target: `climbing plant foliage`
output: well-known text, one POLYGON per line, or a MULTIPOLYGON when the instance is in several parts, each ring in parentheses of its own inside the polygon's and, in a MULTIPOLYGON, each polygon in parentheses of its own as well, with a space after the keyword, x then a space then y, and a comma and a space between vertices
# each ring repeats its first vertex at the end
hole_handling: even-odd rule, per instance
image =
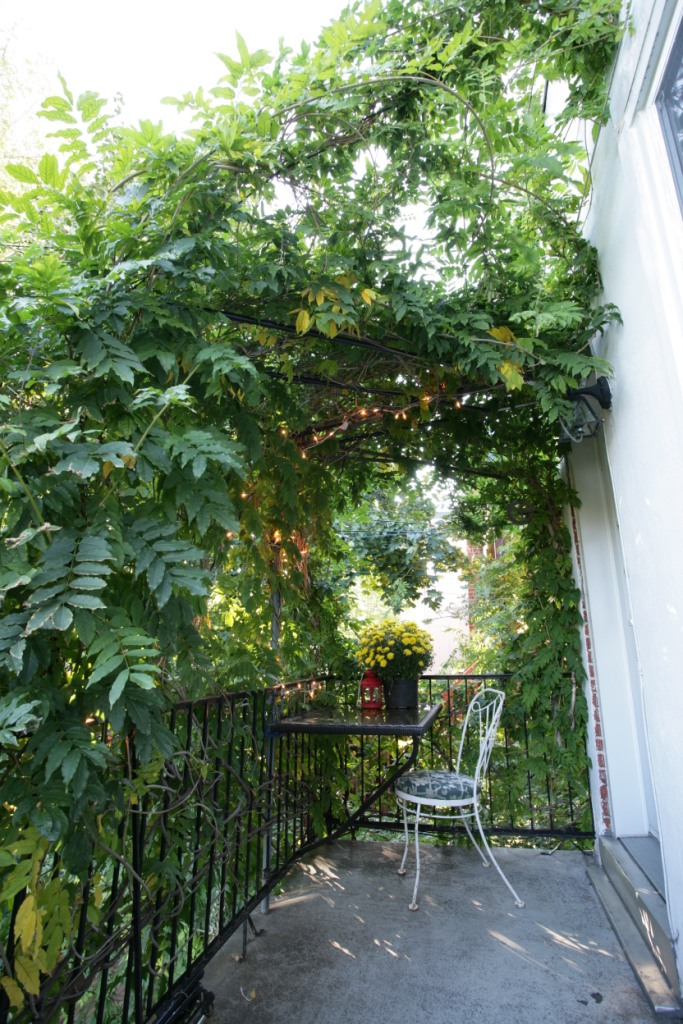
MULTIPOLYGON (((8 163, 0 196, 1 261, 0 592, 0 798, 5 809, 0 834, 3 908, 24 893, 17 945, 22 974, 2 979, 6 996, 16 1005, 37 992, 41 976, 52 969, 67 931, 59 886, 40 879, 48 845, 76 875, 86 870, 92 852, 117 846, 106 827, 106 809, 126 801, 111 767, 125 761, 127 735, 152 765, 173 750, 162 709, 174 695, 198 693, 228 682, 263 680, 304 664, 309 651, 329 660, 345 652, 339 624, 346 597, 335 585, 345 550, 335 524, 374 487, 390 488, 426 464, 458 488, 460 524, 473 532, 502 527, 510 505, 536 509, 535 543, 551 551, 537 580, 540 604, 558 602, 568 573, 555 471, 567 390, 604 366, 591 355, 590 340, 615 313, 600 305, 596 257, 579 228, 589 188, 585 155, 571 127, 577 117, 596 124, 605 113, 605 73, 620 31, 615 0, 373 1, 352 6, 312 44, 271 56, 239 40, 214 88, 177 98, 193 127, 178 136, 149 121, 122 128, 97 94, 72 95, 65 81, 41 107, 50 142, 35 164, 8 163), (551 118, 544 105, 549 87, 565 97, 551 118)), ((571 663, 579 642, 570 634, 551 636, 553 664, 571 663)), ((547 707, 553 680, 528 705, 547 707)), ((388 566, 386 547, 373 563, 380 574, 388 566)))

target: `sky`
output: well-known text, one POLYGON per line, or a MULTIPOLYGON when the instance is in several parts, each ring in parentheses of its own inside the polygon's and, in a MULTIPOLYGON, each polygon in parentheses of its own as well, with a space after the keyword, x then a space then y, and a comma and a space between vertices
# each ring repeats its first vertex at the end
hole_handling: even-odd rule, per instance
POLYGON ((346 5, 347 0, 175 0, 116 0, 115 4, 95 0, 8 0, 0 4, 0 56, 5 47, 13 65, 24 63, 21 103, 13 117, 19 131, 33 114, 46 94, 61 92, 56 73, 61 72, 74 95, 89 89, 109 98, 121 93, 124 101, 123 117, 132 123, 145 116, 171 126, 172 108, 159 104, 162 96, 179 96, 200 86, 213 86, 225 69, 214 53, 222 52, 237 58, 235 31, 240 32, 251 52, 261 48, 277 53, 279 37, 298 51, 302 40, 314 41, 322 27, 335 18, 346 5))

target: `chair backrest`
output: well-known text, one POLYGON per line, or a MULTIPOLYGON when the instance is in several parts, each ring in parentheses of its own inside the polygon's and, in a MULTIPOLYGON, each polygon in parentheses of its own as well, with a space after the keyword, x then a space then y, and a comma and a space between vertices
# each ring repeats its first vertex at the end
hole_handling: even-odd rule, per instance
POLYGON ((461 761, 466 751, 478 749, 476 768, 473 774, 478 788, 485 775, 493 747, 495 743, 505 697, 504 692, 491 688, 486 688, 477 693, 470 701, 462 728, 457 760, 456 771, 461 771, 461 761))

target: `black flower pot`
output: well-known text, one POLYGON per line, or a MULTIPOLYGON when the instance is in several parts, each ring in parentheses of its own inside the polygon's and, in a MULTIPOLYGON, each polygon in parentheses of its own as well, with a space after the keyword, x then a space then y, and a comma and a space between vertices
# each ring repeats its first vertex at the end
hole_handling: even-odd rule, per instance
POLYGON ((402 678, 383 681, 384 703, 385 707, 390 710, 417 708, 418 698, 418 677, 402 678))

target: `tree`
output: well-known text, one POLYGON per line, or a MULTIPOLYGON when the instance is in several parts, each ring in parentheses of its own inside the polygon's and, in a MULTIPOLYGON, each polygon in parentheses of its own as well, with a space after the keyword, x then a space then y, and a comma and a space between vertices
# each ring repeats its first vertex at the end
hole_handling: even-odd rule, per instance
POLYGON ((5 11, 0 16, 0 157, 2 161, 0 168, 0 187, 6 187, 12 184, 10 176, 5 173, 4 163, 30 160, 29 154, 41 154, 45 143, 44 135, 32 112, 37 97, 43 95, 49 86, 49 79, 36 59, 21 54, 16 45, 17 39, 16 27, 9 12, 5 11))
MULTIPOLYGON (((567 577, 566 541, 558 527, 564 493, 557 481, 558 421, 567 407, 566 390, 605 365, 591 355, 590 341, 616 311, 599 306, 596 255, 582 238, 578 221, 588 185, 581 148, 562 136, 567 119, 602 115, 606 65, 619 32, 616 0, 503 2, 483 5, 370 0, 324 31, 316 48, 250 55, 241 39, 216 88, 177 101, 194 114, 194 129, 177 138, 151 122, 115 128, 100 97, 63 90, 42 105, 60 152, 6 168, 17 185, 0 193, 4 422, 0 430, 2 520, 0 655, 1 799, 15 810, 5 824, 4 849, 29 825, 41 844, 58 843, 66 866, 83 871, 91 846, 105 841, 91 823, 121 796, 108 770, 133 729, 142 758, 165 756, 171 750, 161 711, 170 696, 207 688, 214 621, 225 639, 248 619, 251 640, 236 639, 227 664, 253 676, 304 664, 303 651, 331 642, 345 596, 315 575, 321 562, 339 549, 334 523, 370 489, 429 465, 474 498, 475 522, 499 523, 512 502, 539 510, 532 541, 551 553, 544 586, 567 577), (569 84, 567 105, 553 124, 543 110, 544 82, 560 78, 569 84), (284 600, 290 625, 278 661, 271 642, 284 600), (422 241, 410 235, 416 210, 425 225, 422 241), (208 614, 212 587, 227 594, 208 614)), ((576 656, 577 638, 556 636, 558 665, 576 656)))
POLYGON ((454 572, 463 567, 465 559, 444 513, 438 513, 434 495, 430 491, 430 480, 424 476, 403 485, 397 494, 393 477, 388 485, 376 484, 373 492, 361 506, 339 523, 340 535, 347 545, 345 561, 349 579, 366 577, 387 607, 396 613, 422 599, 431 609, 438 609, 442 601, 439 585, 439 575, 446 572, 454 572))

